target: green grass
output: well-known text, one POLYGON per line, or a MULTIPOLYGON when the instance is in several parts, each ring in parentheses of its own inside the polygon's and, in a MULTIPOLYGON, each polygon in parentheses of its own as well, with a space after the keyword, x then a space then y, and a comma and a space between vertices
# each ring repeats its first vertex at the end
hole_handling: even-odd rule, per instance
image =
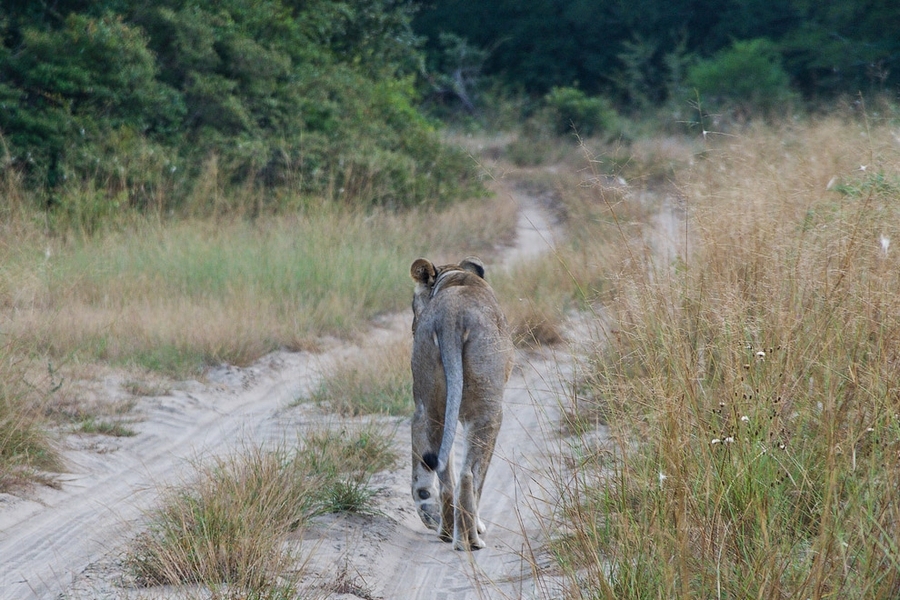
POLYGON ((135 431, 121 423, 117 422, 99 419, 95 417, 89 416, 76 425, 76 430, 81 433, 105 435, 113 437, 131 437, 137 434, 135 431))
POLYGON ((568 533, 553 545, 560 564, 571 576, 570 597, 577 598, 889 598, 900 591, 900 514, 895 496, 900 480, 900 363, 897 352, 900 338, 900 257, 888 240, 900 240, 900 205, 896 185, 900 155, 888 129, 834 118, 797 126, 750 130, 709 148, 704 159, 678 175, 678 186, 689 215, 690 253, 672 264, 629 259, 642 251, 639 242, 626 251, 605 308, 614 316, 614 333, 597 344, 590 393, 609 425, 609 443, 590 446, 592 456, 559 479, 568 533))
POLYGON ((498 234, 503 238, 514 224, 513 213, 492 200, 458 204, 441 212, 364 212, 334 205, 307 208, 301 212, 254 219, 178 220, 160 223, 145 218, 89 238, 44 238, 21 221, 16 243, 0 246, 0 299, 0 315, 8 320, 7 330, 37 352, 55 357, 141 366, 179 377, 195 375, 205 365, 222 361, 245 365, 274 348, 304 348, 314 346, 319 335, 350 333, 366 327, 374 315, 407 307, 410 290, 408 265, 420 255, 490 251, 498 234))

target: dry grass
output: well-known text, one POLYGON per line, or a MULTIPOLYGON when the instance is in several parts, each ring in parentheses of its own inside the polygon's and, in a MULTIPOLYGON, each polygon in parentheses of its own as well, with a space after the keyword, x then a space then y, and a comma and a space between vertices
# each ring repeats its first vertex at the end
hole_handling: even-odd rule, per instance
POLYGON ((574 310, 590 310, 599 301, 604 301, 615 292, 611 282, 624 241, 640 233, 640 225, 655 208, 642 199, 639 187, 622 186, 617 177, 603 174, 616 167, 610 154, 595 154, 585 145, 578 151, 583 168, 577 169, 564 164, 557 170, 514 170, 505 174, 509 186, 518 187, 539 200, 556 219, 563 234, 553 249, 536 257, 514 265, 509 270, 495 270, 487 274, 503 306, 518 347, 535 348, 557 344, 566 336, 565 329, 569 314, 574 310))
POLYGON ((593 447, 592 459, 579 465, 562 486, 568 534, 555 546, 561 566, 571 575, 570 598, 730 597, 785 598, 889 598, 900 594, 900 513, 895 497, 900 481, 900 257, 894 245, 900 238, 900 153, 891 127, 832 118, 801 125, 758 129, 712 143, 703 158, 676 179, 689 215, 689 253, 670 265, 651 260, 635 242, 617 270, 608 304, 616 321, 615 335, 598 343, 592 392, 609 420, 610 442, 593 447))
MULTIPOLYGON (((245 366, 274 348, 313 348, 321 335, 351 336, 367 328, 374 315, 408 308, 410 294, 409 265, 417 256, 480 254, 489 260, 498 242, 514 237, 515 207, 502 197, 458 203, 441 211, 369 212, 305 200, 295 213, 239 218, 229 213, 204 219, 186 216, 165 220, 135 216, 113 220, 90 236, 76 233, 48 234, 40 215, 30 210, 20 183, 10 179, 8 172, 0 182, 7 203, 0 210, 0 344, 2 387, 0 391, 0 488, 5 489, 43 476, 42 471, 59 465, 46 429, 54 423, 75 424, 84 431, 128 435, 127 427, 74 397, 72 374, 98 362, 138 373, 149 370, 167 377, 196 377, 206 365, 224 361, 245 366), (51 364, 67 376, 62 391, 38 366, 51 364)), ((388 412, 402 411, 403 381, 395 378, 392 405, 388 412)), ((132 393, 154 394, 166 387, 131 383, 132 393)))
POLYGON ((319 387, 310 399, 324 406, 329 410, 347 417, 373 414, 407 416, 412 413, 412 380, 410 368, 411 337, 405 336, 365 350, 338 365, 324 378, 319 387))
POLYGON ((294 215, 246 220, 181 221, 162 223, 141 220, 121 230, 65 241, 21 232, 19 240, 0 247, 0 315, 7 323, 5 330, 36 353, 54 357, 139 365, 182 377, 205 364, 222 361, 244 365, 276 347, 309 348, 319 335, 351 332, 365 327, 373 315, 406 307, 409 294, 408 265, 415 257, 428 253, 491 253, 497 230, 508 237, 515 223, 513 213, 496 200, 464 202, 440 213, 421 212, 369 214, 319 206, 294 215))
POLYGON ((296 598, 298 583, 303 574, 299 557, 285 551, 286 536, 304 527, 310 517, 323 512, 368 512, 375 492, 368 484, 370 474, 392 466, 397 458, 392 451, 392 436, 375 427, 348 426, 338 431, 319 430, 307 432, 300 448, 290 451, 284 448, 265 450, 257 447, 245 448, 231 456, 196 465, 197 481, 171 488, 163 493, 159 508, 148 515, 147 530, 135 540, 126 562, 137 581, 146 586, 166 584, 198 584, 220 598, 296 598))
POLYGON ((48 369, 41 373, 28 372, 27 362, 22 359, 22 349, 8 339, 0 349, 0 492, 14 489, 34 481, 40 481, 49 485, 55 485, 54 480, 48 473, 60 469, 61 457, 52 436, 45 427, 45 412, 58 385, 52 370, 48 369))

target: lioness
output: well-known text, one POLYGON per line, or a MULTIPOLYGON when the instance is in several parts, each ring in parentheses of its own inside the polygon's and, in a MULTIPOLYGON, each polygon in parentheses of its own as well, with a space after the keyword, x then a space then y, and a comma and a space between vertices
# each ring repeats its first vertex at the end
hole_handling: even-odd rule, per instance
POLYGON ((413 300, 413 344, 411 362, 415 408, 412 424, 412 494, 420 517, 428 528, 438 529, 441 541, 453 541, 456 550, 475 550, 485 547, 481 536, 485 528, 478 516, 478 508, 485 478, 502 420, 502 395, 512 368, 513 350, 506 320, 491 288, 484 279, 484 266, 478 257, 468 257, 456 265, 436 266, 426 259, 418 259, 411 266, 411 277, 416 282, 413 300), (462 422, 465 439, 465 451, 458 486, 454 474, 452 450, 457 421, 462 422), (440 507, 437 507, 435 475, 440 485, 440 507))

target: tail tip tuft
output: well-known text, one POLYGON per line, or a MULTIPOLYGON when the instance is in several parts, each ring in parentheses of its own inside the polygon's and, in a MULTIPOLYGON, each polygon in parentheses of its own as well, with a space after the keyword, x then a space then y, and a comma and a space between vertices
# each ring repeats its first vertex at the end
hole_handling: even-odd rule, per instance
POLYGON ((423 464, 431 471, 435 471, 438 466, 438 455, 433 452, 428 452, 423 455, 422 460, 423 464))

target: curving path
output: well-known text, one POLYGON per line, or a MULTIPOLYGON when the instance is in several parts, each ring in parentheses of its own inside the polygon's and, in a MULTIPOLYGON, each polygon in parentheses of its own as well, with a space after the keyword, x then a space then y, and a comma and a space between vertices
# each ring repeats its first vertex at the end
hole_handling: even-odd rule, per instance
MULTIPOLYGON (((66 450, 70 470, 59 490, 44 489, 28 500, 0 494, 0 598, 7 600, 98 598, 194 598, 191 589, 131 589, 122 586, 121 568, 116 557, 139 526, 141 516, 156 500, 158 486, 174 483, 190 472, 190 461, 202 456, 233 451, 249 439, 255 443, 292 439, 302 424, 317 418, 309 406, 286 408, 297 398, 308 393, 329 364, 360 349, 350 346, 339 346, 320 354, 279 352, 268 356, 249 369, 221 369, 211 375, 214 384, 187 383, 166 397, 141 399, 136 410, 142 420, 134 426, 139 435, 108 442, 109 446, 66 450)), ((379 516, 333 516, 322 519, 301 538, 293 541, 307 558, 307 585, 322 588, 342 574, 354 584, 327 597, 403 599, 541 598, 556 596, 534 573, 543 560, 539 551, 544 542, 537 513, 546 513, 549 487, 542 475, 547 445, 568 374, 564 362, 551 355, 521 354, 507 390, 504 422, 483 495, 483 520, 488 524, 485 549, 475 553, 455 552, 420 523, 408 495, 408 459, 394 472, 381 474, 375 484, 383 487, 379 516)), ((511 191, 520 209, 519 240, 503 262, 508 266, 547 250, 553 238, 552 219, 534 198, 511 191)), ((377 345, 394 336, 408 336, 408 315, 396 316, 375 327, 366 345, 377 345)), ((409 425, 407 419, 390 421, 398 428, 397 442, 404 458, 408 452, 409 425)))

